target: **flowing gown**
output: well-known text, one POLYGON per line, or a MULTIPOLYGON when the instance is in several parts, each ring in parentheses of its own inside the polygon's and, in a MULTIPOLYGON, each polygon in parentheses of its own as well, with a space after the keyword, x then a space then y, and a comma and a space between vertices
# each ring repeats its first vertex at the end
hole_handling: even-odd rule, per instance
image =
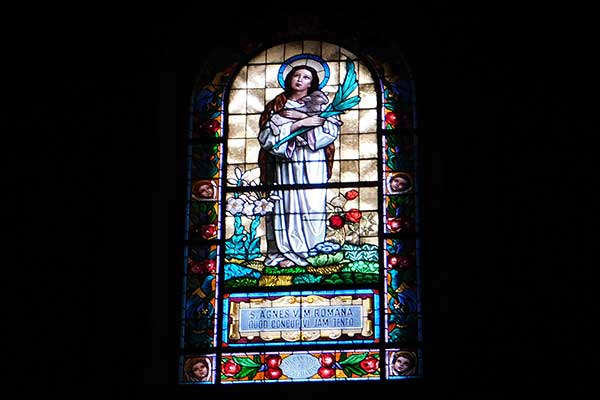
MULTIPOLYGON (((308 251, 317 244, 324 241, 326 233, 326 188, 315 188, 317 189, 276 190, 272 193, 282 198, 275 202, 274 214, 267 220, 267 255, 265 265, 273 266, 287 259, 298 265, 307 266, 308 251)), ((323 184, 327 182, 327 162, 324 148, 335 141, 339 133, 339 121, 331 116, 322 126, 316 127, 301 135, 304 139, 292 139, 277 149, 272 148, 275 143, 289 135, 293 121, 284 121, 279 118, 275 119, 280 125, 276 124, 273 119, 259 132, 258 139, 261 146, 272 154, 276 155, 275 170, 275 185, 323 184)), ((290 109, 300 108, 303 104, 292 100, 287 100, 285 108, 290 109)))

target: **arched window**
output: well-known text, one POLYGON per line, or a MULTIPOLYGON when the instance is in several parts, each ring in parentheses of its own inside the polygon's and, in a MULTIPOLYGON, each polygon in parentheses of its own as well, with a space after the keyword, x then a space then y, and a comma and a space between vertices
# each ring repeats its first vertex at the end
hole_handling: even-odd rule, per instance
POLYGON ((213 384, 292 381, 389 380, 417 378, 423 375, 420 302, 419 201, 414 83, 406 65, 388 64, 377 55, 323 41, 297 40, 258 49, 246 61, 235 63, 208 82, 200 82, 193 91, 188 142, 188 200, 185 237, 179 377, 182 384, 213 384))

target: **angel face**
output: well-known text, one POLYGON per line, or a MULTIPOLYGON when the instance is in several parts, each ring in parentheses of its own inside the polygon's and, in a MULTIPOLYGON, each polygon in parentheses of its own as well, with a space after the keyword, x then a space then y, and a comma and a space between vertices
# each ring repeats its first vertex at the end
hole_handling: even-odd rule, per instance
POLYGON ((192 192, 196 199, 212 199, 214 195, 214 189, 212 183, 208 181, 200 181, 195 183, 193 187, 192 192))
POLYGON ((203 184, 199 189, 199 196, 202 198, 209 199, 213 197, 214 195, 214 191, 212 185, 208 184, 203 184))
POLYGON ((411 368, 411 360, 403 356, 398 356, 393 364, 393 368, 397 373, 401 374, 405 372, 411 368))
POLYGON ((389 182, 389 186, 392 192, 404 192, 410 189, 411 185, 410 178, 406 175, 400 174, 396 174, 390 178, 389 182))
POLYGON ((207 377, 209 372, 208 366, 204 363, 206 362, 204 361, 196 363, 193 367, 192 371, 195 376, 200 379, 203 379, 207 377))

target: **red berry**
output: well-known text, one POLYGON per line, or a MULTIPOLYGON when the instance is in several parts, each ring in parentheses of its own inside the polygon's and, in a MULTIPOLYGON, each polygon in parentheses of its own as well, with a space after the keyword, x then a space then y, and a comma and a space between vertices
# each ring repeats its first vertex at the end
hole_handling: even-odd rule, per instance
POLYGON ((335 360, 334 356, 330 353, 326 353, 321 356, 321 365, 326 367, 330 367, 334 362, 335 360))
POLYGON ((326 378, 325 379, 334 377, 335 375, 335 371, 333 368, 329 367, 321 366, 318 371, 318 375, 322 378, 326 378))
POLYGON ((282 370, 279 368, 269 368, 264 374, 267 379, 279 379, 282 375, 282 370))
POLYGON ((266 363, 269 368, 275 368, 279 367, 282 361, 281 357, 278 355, 268 355, 266 359, 266 363))

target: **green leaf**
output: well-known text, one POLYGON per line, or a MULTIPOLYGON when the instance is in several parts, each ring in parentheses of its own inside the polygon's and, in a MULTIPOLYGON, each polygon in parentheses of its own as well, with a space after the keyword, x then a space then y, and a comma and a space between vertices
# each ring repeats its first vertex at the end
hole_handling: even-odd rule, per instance
POLYGON ((239 373, 234 376, 235 379, 241 379, 247 377, 251 376, 249 375, 255 376, 259 368, 260 367, 250 368, 246 367, 242 367, 242 368, 239 373))
POLYGON ((239 235, 243 234, 244 230, 244 228, 242 224, 241 216, 240 214, 236 214, 234 218, 234 231, 235 235, 239 235))
POLYGON ((334 108, 341 111, 345 111, 357 105, 360 101, 360 97, 359 96, 355 96, 353 97, 345 100, 336 106, 338 107, 334 108))
POLYGON ((355 364, 350 364, 348 365, 344 365, 343 370, 346 375, 349 376, 348 373, 353 373, 359 376, 364 376, 366 373, 363 369, 359 367, 355 364), (348 372, 347 374, 346 371, 348 372))
POLYGON ((252 373, 248 375, 249 380, 253 380, 257 374, 259 370, 259 368, 255 368, 257 369, 252 369, 253 372, 252 373))
POLYGON ((207 214, 208 218, 208 222, 212 224, 216 222, 217 220, 217 214, 214 209, 210 209, 207 214))
POLYGON ((342 84, 342 88, 341 89, 342 93, 342 97, 346 97, 350 95, 354 91, 358 85, 358 82, 356 78, 355 68, 354 64, 351 60, 347 59, 346 62, 346 75, 342 84))
POLYGON ((252 368, 261 366, 261 364, 256 362, 252 359, 245 357, 239 357, 233 356, 233 358, 234 362, 242 366, 243 367, 248 367, 252 368))
POLYGON ((255 233, 260 223, 261 218, 260 215, 257 215, 253 220, 251 224, 251 225, 250 229, 252 233, 255 233))
POLYGON ((340 365, 355 364, 359 363, 364 360, 367 356, 369 352, 364 352, 366 353, 359 354, 355 354, 349 357, 345 360, 342 363, 340 360, 340 365))
POLYGON ((257 237, 246 245, 247 248, 249 253, 254 254, 260 253, 260 237, 257 237))

